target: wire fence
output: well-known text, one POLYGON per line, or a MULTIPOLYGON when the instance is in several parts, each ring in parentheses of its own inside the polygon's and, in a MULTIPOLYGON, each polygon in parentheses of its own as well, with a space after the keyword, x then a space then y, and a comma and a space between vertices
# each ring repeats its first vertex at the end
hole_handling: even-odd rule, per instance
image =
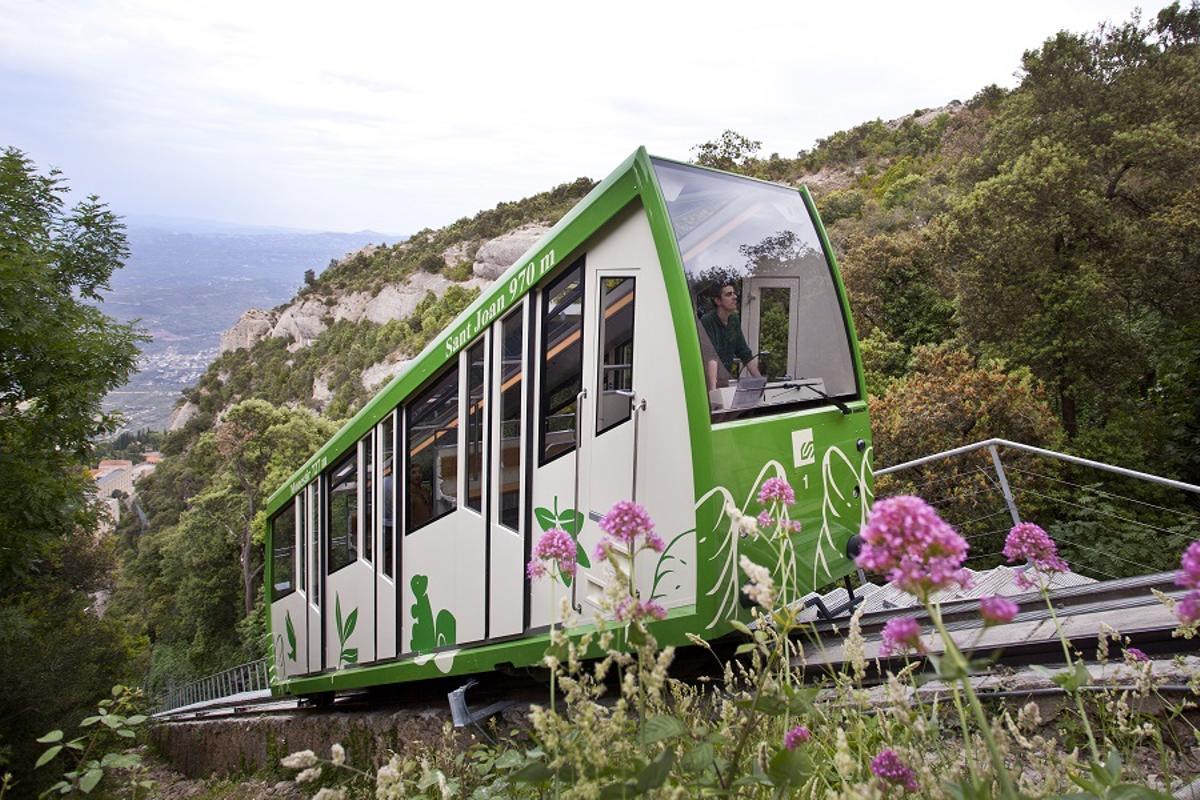
POLYGON ((1036 522, 1051 535, 1074 572, 1098 579, 1112 579, 1177 569, 1181 551, 1200 536, 1200 487, 1003 440, 991 440, 877 471, 876 498, 899 494, 919 494, 964 535, 971 549, 967 567, 981 571, 1006 563, 1002 550, 1005 537, 1016 521, 1036 522))

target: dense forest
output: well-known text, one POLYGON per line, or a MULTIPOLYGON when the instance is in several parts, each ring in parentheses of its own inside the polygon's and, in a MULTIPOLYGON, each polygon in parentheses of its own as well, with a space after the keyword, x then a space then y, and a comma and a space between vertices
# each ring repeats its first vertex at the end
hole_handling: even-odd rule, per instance
MULTIPOLYGON (((1200 6, 1193 5, 1085 33, 1061 32, 1022 56, 1016 88, 985 87, 966 101, 837 132, 793 157, 761 154, 759 142, 731 130, 693 149, 695 162, 811 189, 830 234, 850 297, 868 376, 877 465, 887 464, 996 435, 1200 484, 1200 129, 1200 6)), ((412 315, 385 324, 336 322, 302 350, 274 337, 222 355, 187 396, 201 412, 162 443, 167 459, 139 487, 139 514, 126 514, 113 542, 100 547, 112 568, 75 577, 68 568, 87 520, 50 515, 3 530, 49 541, 35 560, 4 561, 0 651, 9 680, 0 703, 0 769, 29 763, 28 741, 63 716, 97 682, 66 669, 73 661, 102 659, 109 678, 145 679, 151 691, 262 655, 261 536, 263 499, 367 399, 360 373, 395 351, 413 355, 475 295, 453 286, 440 296, 429 295, 412 315), (113 593, 104 621, 79 613, 71 633, 51 622, 53 605, 79 607, 88 591, 102 586, 113 593), (56 668, 23 657, 44 634, 65 648, 56 668), (66 686, 63 703, 34 713, 19 697, 52 695, 51 685, 66 686), (332 400, 315 403, 312 384, 318 375, 331 376, 332 400), (62 588, 45 598, 32 590, 40 583, 62 588), (84 660, 80 647, 104 654, 84 660)), ((582 179, 337 263, 309 282, 300 295, 333 303, 348 292, 374 292, 420 270, 464 281, 479 243, 529 222, 553 223, 593 186, 582 179)), ((1154 552, 1154 531, 1102 527, 1102 502, 1060 520, 1081 538, 1105 535, 1113 553, 1154 552)), ((7 453, 13 436, 34 437, 14 425, 7 387, 0 382, 0 432, 7 453)), ((71 446, 82 453, 84 439, 100 431, 80 430, 71 446)), ((1168 501, 1148 491, 1137 498, 1156 506, 1168 501)), ((0 358, 0 381, 7 381, 11 362, 0 358)), ((1172 532, 1179 518, 1169 517, 1158 527, 1172 532)))

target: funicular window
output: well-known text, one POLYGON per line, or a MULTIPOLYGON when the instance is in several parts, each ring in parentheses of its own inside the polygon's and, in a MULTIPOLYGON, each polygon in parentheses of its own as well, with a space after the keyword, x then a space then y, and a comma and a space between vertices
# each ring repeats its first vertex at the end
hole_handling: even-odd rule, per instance
POLYGON ((632 371, 634 324, 635 279, 631 277, 603 278, 600 283, 601 305, 599 337, 601 344, 598 385, 600 390, 597 406, 597 435, 629 419, 632 411, 632 371))
POLYGON ((654 163, 676 237, 691 295, 714 421, 783 410, 779 407, 821 403, 858 396, 847 325, 831 267, 826 258, 812 217, 797 190, 655 159, 654 163))
POLYGON ((372 433, 362 440, 364 486, 363 497, 363 543, 364 559, 369 562, 373 559, 374 521, 374 510, 375 506, 374 497, 375 484, 374 475, 374 434, 372 433))
POLYGON ((383 492, 382 543, 383 573, 389 578, 393 576, 395 521, 395 497, 396 483, 394 477, 395 426, 393 412, 386 417, 382 424, 381 468, 380 472, 383 492))
POLYGON ((407 440, 409 444, 407 494, 407 534, 455 510, 458 496, 457 476, 458 462, 457 456, 459 413, 459 370, 457 364, 423 392, 415 396, 408 408, 407 440))
POLYGON ((500 423, 500 466, 499 517, 502 524, 513 530, 519 530, 521 474, 521 442, 524 336, 523 315, 519 310, 503 320, 501 328, 500 423))
POLYGON ((357 446, 347 457, 332 469, 329 480, 327 529, 328 572, 332 573, 357 560, 357 528, 359 512, 358 503, 358 469, 357 446))
POLYGON ((541 416, 540 420, 541 464, 575 450, 577 433, 576 416, 577 397, 582 385, 582 331, 584 292, 583 277, 583 260, 579 259, 543 291, 541 416))
POLYGON ((466 506, 478 512, 482 510, 484 455, 483 447, 485 414, 486 410, 484 390, 485 382, 485 343, 482 339, 469 349, 467 354, 468 370, 468 397, 466 454, 467 481, 466 506))
POLYGON ((295 506, 290 502, 272 518, 272 600, 277 601, 288 595, 293 591, 295 536, 295 506))

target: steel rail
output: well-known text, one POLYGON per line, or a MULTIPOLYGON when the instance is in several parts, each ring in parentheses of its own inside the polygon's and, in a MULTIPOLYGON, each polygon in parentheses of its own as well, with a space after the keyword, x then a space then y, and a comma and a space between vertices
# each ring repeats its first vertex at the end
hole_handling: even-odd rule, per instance
POLYGON ((875 478, 941 460, 991 447, 1003 447, 1042 456, 1123 476, 1147 481, 1161 485, 1194 493, 1200 494, 1200 486, 1155 475, 1099 462, 1046 449, 1023 444, 1000 438, 992 438, 887 467, 873 472, 875 478))

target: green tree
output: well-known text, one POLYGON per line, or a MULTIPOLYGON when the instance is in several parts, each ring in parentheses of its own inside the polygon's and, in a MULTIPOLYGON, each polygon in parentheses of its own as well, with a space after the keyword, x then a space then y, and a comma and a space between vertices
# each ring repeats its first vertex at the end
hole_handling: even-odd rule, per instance
POLYGON ((708 167, 730 171, 743 172, 749 170, 757 160, 756 156, 761 147, 761 141, 752 140, 732 130, 727 129, 716 139, 703 143, 692 148, 696 163, 708 167))
POLYGON ((127 253, 122 224, 94 195, 68 209, 63 201, 68 188, 57 171, 41 176, 25 154, 10 147, 0 154, 0 476, 0 596, 13 587, 18 578, 42 559, 53 542, 93 524, 94 515, 85 492, 88 479, 82 468, 94 438, 117 427, 114 417, 101 413, 100 401, 108 391, 125 383, 135 366, 142 337, 134 327, 114 322, 94 306, 127 253))
POLYGON ((946 258, 957 267, 959 303, 965 334, 987 351, 1030 366, 1047 385, 1069 436, 1128 420, 1131 407, 1148 410, 1146 401, 1200 301, 1195 215, 1200 171, 1200 120, 1192 110, 1200 106, 1200 7, 1194 4, 1182 11, 1177 3, 1161 11, 1154 23, 1144 27, 1139 19, 1084 35, 1061 33, 1024 57, 1021 87, 1000 102, 977 161, 986 172, 955 205, 942 228, 946 258))

